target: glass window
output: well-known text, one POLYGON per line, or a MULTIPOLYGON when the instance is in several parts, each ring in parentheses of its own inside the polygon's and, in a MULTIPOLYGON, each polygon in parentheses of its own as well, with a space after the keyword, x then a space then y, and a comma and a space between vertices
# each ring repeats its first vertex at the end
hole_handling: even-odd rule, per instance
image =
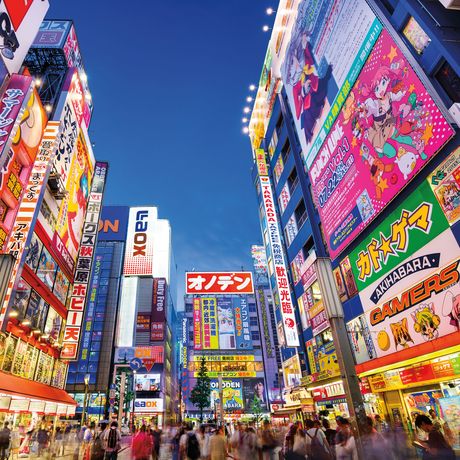
POLYGON ((95 341, 91 342, 91 351, 100 351, 101 347, 101 341, 95 341))
POLYGON ((45 334, 49 334, 52 339, 57 340, 59 336, 60 331, 62 324, 62 318, 53 307, 49 307, 44 330, 45 334))
POLYGON ((250 326, 258 326, 258 322, 257 318, 253 317, 251 317, 250 320, 250 326))
POLYGON ((256 306, 255 304, 250 303, 249 306, 249 311, 251 312, 255 312, 257 311, 256 306))
POLYGON ((402 32, 412 46, 418 54, 422 54, 426 47, 430 44, 431 40, 429 36, 425 32, 416 20, 411 16, 402 32))
POLYGON ((251 331, 251 336, 253 341, 258 341, 260 340, 260 336, 259 332, 255 331, 251 331))
POLYGON ((460 103, 460 78, 451 65, 446 61, 435 74, 435 78, 444 90, 448 96, 453 102, 460 103))
POLYGON ((57 269, 56 278, 55 280, 53 292, 60 301, 61 301, 64 305, 66 300, 68 289, 70 284, 67 278, 64 274, 62 270, 58 267, 57 269))
POLYGON ((45 304, 44 300, 40 297, 38 293, 32 290, 28 306, 25 317, 31 321, 31 327, 43 330, 47 311, 48 304, 45 304))
POLYGON ((53 289, 54 282, 56 275, 57 265, 48 250, 43 246, 38 265, 37 274, 38 278, 51 290, 53 289))
POLYGON ((15 308, 17 309, 19 318, 23 318, 26 311, 30 296, 31 292, 31 287, 21 278, 19 281, 16 291, 14 295, 14 301, 13 303, 15 308))
POLYGON ((99 351, 91 351, 89 355, 89 361, 92 362, 98 362, 99 360, 99 351))
POLYGON ((6 339, 4 355, 3 360, 2 370, 6 372, 11 372, 13 361, 18 339, 12 336, 8 336, 6 339))
POLYGON ((32 237, 26 257, 25 262, 31 269, 35 272, 38 266, 41 253, 43 246, 43 244, 34 232, 32 237))
POLYGON ((93 323, 93 330, 96 331, 102 331, 103 329, 103 322, 98 321, 93 323))

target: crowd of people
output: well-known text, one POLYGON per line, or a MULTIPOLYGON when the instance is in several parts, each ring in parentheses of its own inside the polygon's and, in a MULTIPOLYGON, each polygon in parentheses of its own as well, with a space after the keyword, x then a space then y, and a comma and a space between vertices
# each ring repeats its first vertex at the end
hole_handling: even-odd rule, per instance
POLYGON ((94 422, 80 427, 68 424, 54 427, 43 422, 35 429, 27 431, 22 428, 12 431, 7 421, 0 433, 0 460, 23 457, 52 458, 66 457, 75 460, 115 460, 123 450, 123 457, 135 460, 224 460, 228 458, 235 460, 355 460, 361 451, 361 458, 368 460, 399 460, 406 459, 435 460, 452 460, 456 458, 454 451, 451 447, 453 434, 445 422, 433 411, 430 416, 422 414, 416 415, 413 433, 407 433, 399 426, 391 428, 380 416, 366 417, 360 429, 360 437, 356 436, 348 419, 338 416, 335 420, 335 429, 331 427, 328 419, 299 421, 286 425, 273 426, 269 420, 265 420, 260 424, 239 422, 220 426, 213 423, 197 425, 186 424, 159 429, 156 425, 151 426, 145 422, 135 428, 131 436, 122 438, 117 422, 95 424, 94 422))

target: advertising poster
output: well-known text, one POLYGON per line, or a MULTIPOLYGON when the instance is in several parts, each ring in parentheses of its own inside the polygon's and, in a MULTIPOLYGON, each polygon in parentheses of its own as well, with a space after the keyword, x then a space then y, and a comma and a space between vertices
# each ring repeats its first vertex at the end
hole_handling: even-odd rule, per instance
POLYGON ((223 380, 223 398, 224 410, 229 411, 236 410, 240 410, 244 408, 243 397, 243 393, 242 380, 238 379, 232 380, 223 380))
POLYGON ((136 374, 135 381, 136 391, 159 391, 160 387, 161 375, 159 374, 136 374))
POLYGON ((261 408, 265 410, 268 410, 267 397, 265 383, 263 378, 256 378, 254 379, 243 379, 243 389, 245 410, 249 413, 255 399, 259 400, 261 408))
POLYGON ((324 125, 330 126, 328 114, 331 107, 340 108, 350 88, 356 79, 382 27, 365 0, 301 0, 281 69, 282 78, 294 118, 307 168, 311 165, 310 157, 315 138, 321 143, 326 134, 324 125))
POLYGON ((339 294, 340 299, 342 302, 347 300, 348 298, 344 280, 341 272, 340 267, 336 267, 333 271, 334 278, 338 294, 339 294))
POLYGON ((250 327, 249 314, 248 301, 246 296, 241 296, 232 298, 234 317, 235 325, 236 347, 239 350, 243 350, 252 349, 252 341, 250 327))
POLYGON ((65 305, 67 294, 69 287, 69 282, 67 278, 64 274, 62 270, 58 267, 57 269, 53 292, 58 299, 65 305))
POLYGON ((460 219, 460 148, 458 148, 449 155, 447 159, 443 162, 428 176, 427 180, 443 211, 450 225, 452 225, 460 219))
POLYGON ((299 356, 300 355, 296 354, 295 355, 285 360, 282 364, 283 370, 283 374, 285 386, 290 387, 299 385, 301 380, 302 375, 299 356))
POLYGON ((280 211, 281 215, 283 214, 286 208, 289 203, 291 197, 288 184, 287 182, 282 189, 280 193, 280 195, 278 199, 279 203, 280 211))
POLYGON ((50 307, 47 315, 44 332, 49 335, 52 339, 56 340, 58 339, 63 320, 59 314, 53 309, 55 308, 50 307))
POLYGON ((77 260, 76 259, 81 238, 87 203, 93 175, 94 165, 94 158, 88 138, 85 129, 80 129, 76 141, 76 149, 73 154, 69 172, 69 179, 66 186, 67 194, 62 201, 58 216, 56 227, 56 231, 70 254, 73 260, 77 260))
POLYGON ((21 318, 25 313, 28 305, 29 299, 31 293, 31 289, 30 285, 21 278, 17 286, 15 293, 14 300, 14 304, 18 312, 18 316, 21 318))
POLYGON ((335 122, 309 169, 313 195, 317 204, 332 259, 337 257, 411 180, 442 147, 452 136, 454 132, 389 34, 383 30, 335 122))
POLYGON ((425 343, 459 330, 459 325, 457 301, 460 295, 460 279, 459 264, 460 260, 458 256, 454 261, 445 266, 437 269, 427 277, 416 284, 406 288, 401 292, 375 307, 368 309, 365 313, 370 333, 374 343, 378 358, 416 345, 425 343))
POLYGON ((348 294, 348 297, 352 297, 358 293, 358 291, 354 277, 349 258, 345 257, 340 263, 340 268, 345 284, 346 289, 348 294))
POLYGON ((193 313, 194 347, 195 350, 202 350, 202 335, 201 312, 201 298, 193 298, 193 313))
POLYGON ((254 271, 254 283, 256 287, 263 286, 268 286, 269 282, 268 275, 268 266, 266 257, 265 246, 252 245, 251 248, 251 253, 253 261, 254 271))
POLYGON ((218 322, 219 344, 221 349, 236 349, 235 327, 234 304, 231 297, 223 297, 217 299, 218 322))
POLYGON ((166 278, 155 278, 153 281, 152 306, 152 321, 159 322, 165 321, 166 285, 166 278))
MULTIPOLYGON (((458 409, 460 406, 460 396, 452 396, 450 397, 441 398, 438 400, 441 408, 442 413, 442 417, 446 422, 454 434, 460 432, 460 414, 458 409)), ((460 440, 458 436, 455 438, 455 442, 452 447, 455 449, 460 449, 460 440)))
POLYGON ((57 264, 52 257, 48 250, 44 246, 40 256, 37 272, 37 276, 51 291, 53 288, 57 268, 57 264))
POLYGON ((38 268, 41 252, 43 244, 34 232, 29 245, 29 249, 26 256, 25 262, 34 272, 38 268))
POLYGON ((363 314, 360 316, 347 323, 347 330, 352 350, 357 364, 360 364, 377 357, 375 350, 366 320, 363 314))
POLYGON ((312 381, 315 381, 327 379, 340 375, 340 371, 336 353, 332 337, 330 330, 326 330, 306 343, 307 349, 307 354, 311 370, 312 371, 311 376, 312 381))
POLYGON ((298 229, 296 219, 294 213, 289 219, 284 229, 286 238, 287 245, 290 246, 297 235, 298 231, 298 229))
POLYGON ((203 349, 218 349, 219 347, 218 315, 217 302, 215 297, 201 297, 201 315, 202 323, 203 345, 203 349))
POLYGON ((312 307, 308 309, 308 315, 312 331, 314 337, 329 327, 329 321, 322 301, 317 301, 312 307))

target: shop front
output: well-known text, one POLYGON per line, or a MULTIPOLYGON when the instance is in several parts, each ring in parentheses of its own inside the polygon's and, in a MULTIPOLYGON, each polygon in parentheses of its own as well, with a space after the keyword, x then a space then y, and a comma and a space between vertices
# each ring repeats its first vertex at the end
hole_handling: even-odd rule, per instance
POLYGON ((134 411, 133 416, 135 425, 138 426, 144 425, 157 426, 161 429, 164 423, 164 402, 162 398, 139 398, 134 401, 134 411))
POLYGON ((327 418, 331 423, 334 427, 336 417, 341 416, 347 418, 350 416, 342 380, 320 386, 311 389, 316 413, 321 417, 327 418))

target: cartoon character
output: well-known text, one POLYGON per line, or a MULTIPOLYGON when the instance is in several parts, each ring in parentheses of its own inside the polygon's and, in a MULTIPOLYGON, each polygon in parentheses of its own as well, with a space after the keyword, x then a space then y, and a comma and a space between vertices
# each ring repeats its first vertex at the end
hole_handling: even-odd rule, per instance
POLYGON ((396 150, 389 140, 408 145, 412 145, 412 139, 410 136, 399 134, 396 129, 396 122, 397 118, 394 112, 393 104, 402 100, 406 92, 402 80, 405 73, 402 60, 395 60, 390 67, 386 66, 379 67, 375 74, 370 86, 362 85, 360 89, 361 95, 366 98, 363 102, 356 104, 361 112, 361 116, 367 118, 372 117, 372 122, 367 131, 367 137, 380 157, 394 158, 396 155, 396 150))
POLYGON ((400 322, 394 323, 390 323, 391 332, 392 332, 395 344, 396 350, 400 346, 405 349, 409 347, 409 342, 415 343, 414 342, 410 335, 407 324, 407 318, 403 318, 400 322))
POLYGON ((442 185, 436 192, 442 204, 444 209, 451 212, 455 210, 456 208, 460 206, 460 190, 458 184, 454 181, 449 181, 442 185))
POLYGON ((309 142, 312 138, 315 125, 323 109, 327 92, 327 84, 333 68, 329 65, 322 75, 318 75, 317 69, 310 49, 308 23, 309 22, 304 19, 308 17, 307 10, 309 6, 309 1, 304 0, 299 7, 298 20, 295 25, 290 43, 286 53, 286 57, 282 67, 282 72, 288 85, 292 87, 292 95, 294 102, 296 113, 296 118, 301 121, 301 127, 304 131, 306 141, 309 142))
POLYGON ((396 157, 395 162, 398 166, 405 179, 406 180, 413 171, 415 169, 418 155, 411 151, 407 150, 401 146, 398 150, 397 159, 396 157))
POLYGON ((451 318, 449 324, 455 327, 460 331, 460 294, 455 295, 450 291, 448 291, 445 296, 443 304, 442 311, 443 316, 451 318))
POLYGON ((415 312, 411 314, 412 318, 414 321, 414 329, 416 333, 421 333, 425 341, 436 339, 440 335, 438 330, 441 321, 439 316, 435 314, 434 303, 428 304, 422 304, 415 312))
POLYGON ((360 149, 360 154, 366 166, 369 168, 372 182, 375 186, 376 193, 376 197, 379 201, 382 197, 382 193, 387 187, 388 189, 387 180, 383 178, 383 174, 391 172, 395 166, 392 163, 386 164, 380 159, 377 158, 372 155, 367 145, 363 143, 360 149))
POLYGON ((373 215, 375 211, 372 204, 371 200, 368 194, 367 190, 365 190, 359 197, 357 201, 357 205, 362 218, 363 222, 365 222, 370 219, 373 215))

